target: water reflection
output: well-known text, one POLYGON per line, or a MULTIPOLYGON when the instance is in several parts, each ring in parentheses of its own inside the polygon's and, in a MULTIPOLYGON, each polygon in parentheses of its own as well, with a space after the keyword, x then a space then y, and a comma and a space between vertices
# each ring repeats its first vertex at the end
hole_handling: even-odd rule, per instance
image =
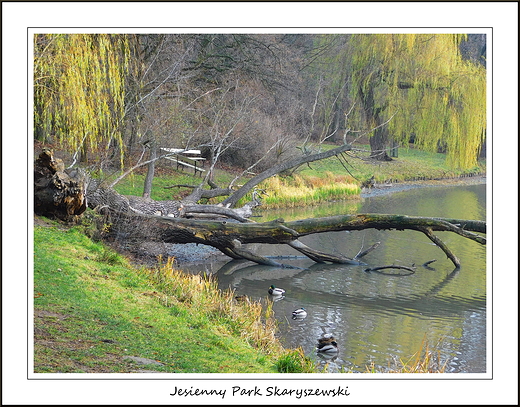
MULTIPOLYGON (((286 347, 302 347, 306 353, 330 371, 348 370, 364 372, 372 362, 378 368, 385 369, 394 360, 407 360, 421 349, 423 341, 426 337, 430 346, 440 350, 441 361, 449 361, 447 372, 486 372, 486 247, 454 234, 445 232, 437 234, 460 259, 462 266, 456 270, 440 249, 419 232, 366 230, 349 233, 341 232, 325 233, 301 239, 305 244, 323 251, 354 257, 356 253, 379 241, 380 246, 364 258, 368 266, 314 263, 287 246, 257 245, 251 249, 263 256, 282 256, 281 262, 290 264, 296 268, 265 267, 242 261, 234 261, 210 265, 222 289, 232 287, 238 294, 265 301, 269 297, 267 291, 271 283, 287 292, 272 304, 279 326, 280 338, 286 347), (326 355, 316 352, 317 339, 327 333, 333 334, 338 344, 338 354, 326 355), (405 275, 364 271, 368 268, 392 264, 413 267, 415 272, 405 275), (292 319, 292 311, 303 307, 307 312, 306 318, 292 319)), ((464 187, 426 188, 362 200, 357 211, 484 220, 486 185, 474 185, 464 187)), ((288 217, 281 211, 269 212, 269 217, 288 217)), ((331 208, 329 215, 338 213, 331 208)), ((197 272, 195 265, 190 271, 197 272)))

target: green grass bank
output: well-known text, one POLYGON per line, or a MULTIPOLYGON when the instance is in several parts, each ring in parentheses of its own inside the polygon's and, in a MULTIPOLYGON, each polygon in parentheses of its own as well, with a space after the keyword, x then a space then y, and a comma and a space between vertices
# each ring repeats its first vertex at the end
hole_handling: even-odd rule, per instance
POLYGON ((75 373, 137 372, 150 370, 162 372, 189 373, 252 373, 317 372, 314 364, 299 350, 285 350, 275 337, 276 324, 269 304, 249 301, 237 302, 232 292, 221 292, 211 278, 184 274, 172 267, 172 263, 167 260, 153 268, 135 267, 125 258, 101 243, 90 240, 79 227, 66 228, 58 223, 34 227, 34 372, 39 373, 52 372, 75 373), (139 365, 129 357, 145 358, 149 365, 139 365))

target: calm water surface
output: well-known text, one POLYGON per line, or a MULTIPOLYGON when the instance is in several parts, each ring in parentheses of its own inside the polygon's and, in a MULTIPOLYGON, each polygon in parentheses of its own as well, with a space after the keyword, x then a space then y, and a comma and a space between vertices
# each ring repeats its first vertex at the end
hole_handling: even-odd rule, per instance
MULTIPOLYGON (((328 371, 337 371, 342 368, 363 373, 371 363, 380 368, 392 367, 396 360, 408 361, 419 350, 425 338, 430 346, 440 351, 440 363, 447 362, 446 372, 486 373, 486 247, 452 233, 442 232, 436 233, 460 259, 462 267, 457 271, 441 250, 420 232, 364 230, 364 231, 323 233, 300 239, 307 245, 326 252, 341 253, 351 257, 376 242, 381 242, 380 246, 363 258, 368 266, 318 264, 299 256, 298 252, 285 246, 263 245, 250 246, 255 252, 267 256, 281 256, 281 262, 302 267, 295 269, 265 267, 248 262, 216 262, 183 267, 188 272, 211 272, 217 276, 220 289, 231 287, 239 294, 245 294, 254 299, 268 300, 267 290, 270 284, 286 289, 286 296, 274 302, 273 307, 279 326, 279 336, 286 347, 302 347, 307 354, 321 364, 328 363, 328 371), (339 355, 327 360, 315 353, 317 338, 324 333, 331 333, 338 339, 339 355), (368 267, 392 265, 417 266, 415 274, 401 275, 391 268, 388 273, 363 271, 368 267), (303 306, 309 314, 304 320, 293 320, 290 312, 303 306), (420 265, 433 259, 437 260, 426 268, 420 265)), ((330 204, 303 210, 258 212, 261 221, 282 217, 287 220, 347 213, 379 213, 486 220, 486 184, 477 185, 421 188, 381 196, 367 197, 355 202, 330 204)))

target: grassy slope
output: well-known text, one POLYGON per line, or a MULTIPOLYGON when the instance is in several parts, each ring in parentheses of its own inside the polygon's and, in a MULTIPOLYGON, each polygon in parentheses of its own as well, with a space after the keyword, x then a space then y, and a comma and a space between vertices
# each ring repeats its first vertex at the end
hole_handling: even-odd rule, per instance
MULTIPOLYGON (((272 373, 284 368, 279 358, 287 358, 287 353, 274 339, 274 328, 265 325, 265 317, 259 318, 258 306, 236 303, 231 293, 222 293, 214 288, 211 282, 198 277, 178 275, 167 266, 156 269, 139 269, 131 266, 127 260, 99 243, 94 243, 77 228, 61 230, 59 225, 50 227, 36 226, 34 254, 35 372, 131 372, 142 368, 123 358, 127 356, 136 356, 158 361, 164 365, 150 365, 143 368, 163 372, 203 373, 234 372, 257 372, 272 373), (169 270, 170 285, 165 284, 164 270, 169 270), (260 334, 253 338, 248 338, 246 333, 256 331, 260 334), (251 328, 263 318, 263 327, 251 328)), ((304 364, 308 370, 314 368, 297 352, 288 357, 299 369, 304 364)))

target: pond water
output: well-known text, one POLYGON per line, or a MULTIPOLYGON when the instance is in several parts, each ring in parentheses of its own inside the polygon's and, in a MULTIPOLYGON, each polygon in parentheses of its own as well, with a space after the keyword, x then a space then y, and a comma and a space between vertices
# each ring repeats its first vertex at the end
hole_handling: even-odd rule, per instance
MULTIPOLYGON (((380 246, 363 258, 365 266, 318 264, 300 256, 298 252, 285 246, 263 245, 248 246, 255 252, 267 256, 278 256, 280 261, 301 268, 279 268, 256 265, 250 262, 218 261, 181 267, 187 272, 209 272, 217 277, 220 289, 232 288, 238 293, 267 302, 267 288, 272 284, 286 290, 285 296, 272 304, 279 326, 279 338, 287 348, 303 347, 304 353, 332 372, 344 369, 362 373, 373 363, 378 370, 394 367, 397 360, 407 361, 426 344, 438 352, 439 362, 446 365, 446 372, 486 373, 487 326, 486 311, 486 247, 449 232, 436 233, 460 259, 462 267, 457 270, 441 250, 420 232, 366 230, 362 231, 325 233, 301 238, 305 244, 322 251, 353 256, 378 241, 380 246), (331 332, 337 340, 339 352, 331 358, 316 353, 317 338, 331 332), (392 269, 367 273, 366 268, 386 265, 416 266, 415 273, 392 269), (307 318, 292 320, 292 311, 303 306, 308 312, 307 318), (421 265, 431 260, 437 260, 426 267, 421 265)), ((350 213, 376 213, 486 220, 486 184, 420 188, 378 196, 368 196, 355 201, 334 203, 312 208, 277 211, 259 212, 256 220, 261 221, 282 217, 286 220, 350 213)))

